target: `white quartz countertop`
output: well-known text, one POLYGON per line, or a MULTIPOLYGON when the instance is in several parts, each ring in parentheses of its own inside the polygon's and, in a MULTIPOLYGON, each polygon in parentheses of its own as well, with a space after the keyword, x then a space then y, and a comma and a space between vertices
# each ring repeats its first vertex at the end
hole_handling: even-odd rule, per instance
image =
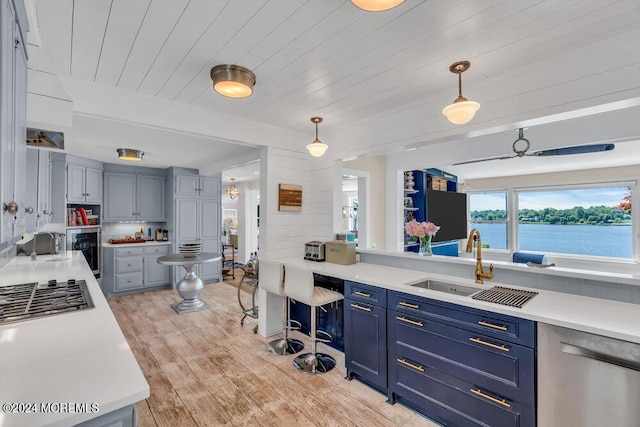
POLYGON ((28 257, 18 256, 0 271, 0 286, 32 282, 45 282, 51 279, 62 281, 72 278, 85 280, 95 307, 91 309, 54 315, 0 326, 0 403, 30 403, 41 404, 54 403, 89 404, 97 404, 98 412, 78 412, 60 411, 56 413, 27 413, 17 414, 0 411, 0 426, 67 426, 76 424, 147 398, 150 394, 150 389, 130 348, 88 265, 81 252, 75 251, 56 255, 38 256, 34 263, 28 257))
POLYGON ((147 242, 139 243, 128 243, 114 244, 106 242, 102 243, 101 244, 102 247, 114 247, 118 248, 123 247, 127 247, 148 246, 152 246, 169 245, 173 242, 169 241, 145 241, 147 242))
POLYGON ((483 285, 475 284, 474 280, 365 263, 358 263, 346 266, 324 262, 307 261, 299 258, 278 259, 285 264, 292 263, 306 266, 313 271, 325 275, 377 286, 388 289, 485 310, 509 315, 633 342, 640 343, 640 305, 557 292, 528 288, 486 280, 483 285), (454 284, 475 287, 480 291, 497 285, 514 288, 531 290, 539 293, 521 308, 516 308, 488 302, 474 300, 470 297, 410 286, 429 279, 443 281, 454 284))

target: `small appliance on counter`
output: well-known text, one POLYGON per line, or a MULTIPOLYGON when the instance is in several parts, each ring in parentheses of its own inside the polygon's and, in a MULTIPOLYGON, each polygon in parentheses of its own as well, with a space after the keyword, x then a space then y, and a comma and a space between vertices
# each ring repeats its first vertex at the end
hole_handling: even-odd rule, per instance
POLYGON ((17 254, 24 253, 26 255, 31 255, 34 251, 38 255, 56 254, 60 252, 64 246, 64 238, 65 234, 54 232, 41 232, 34 234, 33 239, 26 233, 22 235, 23 239, 17 242, 17 254))
POLYGON ((316 261, 320 262, 325 261, 325 243, 318 241, 312 241, 305 244, 305 252, 304 259, 307 260, 316 261))
POLYGON ((356 264, 356 244, 350 242, 339 240, 333 241, 325 242, 326 251, 325 258, 327 262, 344 265, 356 264))
POLYGON ((157 229, 155 235, 155 240, 158 241, 167 241, 169 240, 168 235, 168 230, 166 229, 157 229))

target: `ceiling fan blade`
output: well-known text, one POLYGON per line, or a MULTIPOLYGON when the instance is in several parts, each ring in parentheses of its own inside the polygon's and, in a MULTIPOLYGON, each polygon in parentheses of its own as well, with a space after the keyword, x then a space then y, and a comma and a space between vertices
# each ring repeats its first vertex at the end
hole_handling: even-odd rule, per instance
POLYGON ((554 149, 543 150, 532 153, 531 156, 547 156, 568 155, 588 153, 607 151, 613 150, 616 146, 613 144, 591 144, 593 145, 575 146, 565 147, 554 149))
POLYGON ((460 165, 487 161, 496 160, 501 160, 513 158, 518 157, 515 155, 511 156, 503 156, 486 158, 478 159, 455 163, 452 165, 460 165))

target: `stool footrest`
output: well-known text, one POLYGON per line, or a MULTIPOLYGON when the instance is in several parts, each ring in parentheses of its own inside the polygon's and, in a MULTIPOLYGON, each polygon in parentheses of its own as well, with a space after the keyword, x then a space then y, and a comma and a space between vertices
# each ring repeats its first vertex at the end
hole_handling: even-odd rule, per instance
POLYGON ((329 343, 333 341, 333 340, 332 336, 327 332, 320 329, 316 330, 316 338, 315 336, 316 341, 324 343, 329 343), (322 338, 318 335, 324 336, 327 338, 322 338))
POLYGON ((335 367, 336 363, 335 359, 330 355, 322 353, 316 353, 315 355, 311 353, 306 353, 296 357, 293 362, 293 366, 300 371, 309 374, 319 374, 328 372, 335 367))
POLYGON ((288 330, 292 331, 295 330, 300 330, 302 325, 301 324, 299 321, 293 319, 289 319, 289 322, 287 326, 288 330))
POLYGON ((304 344, 300 340, 294 339, 278 339, 268 343, 266 347, 268 351, 276 355, 290 355, 295 354, 299 352, 304 348, 304 344))

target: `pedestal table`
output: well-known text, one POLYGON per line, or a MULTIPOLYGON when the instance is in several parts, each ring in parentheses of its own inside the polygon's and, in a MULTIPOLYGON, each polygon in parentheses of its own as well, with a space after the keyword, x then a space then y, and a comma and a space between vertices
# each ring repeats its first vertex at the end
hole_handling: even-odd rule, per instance
POLYGON ((219 253, 214 253, 204 252, 197 255, 171 254, 159 257, 156 262, 165 265, 176 265, 184 267, 186 271, 186 275, 179 283, 176 289, 179 296, 183 298, 183 301, 171 304, 171 307, 179 314, 197 311, 209 308, 207 303, 198 298, 203 289, 203 283, 201 279, 197 277, 193 270, 197 264, 219 261, 223 256, 219 253))

